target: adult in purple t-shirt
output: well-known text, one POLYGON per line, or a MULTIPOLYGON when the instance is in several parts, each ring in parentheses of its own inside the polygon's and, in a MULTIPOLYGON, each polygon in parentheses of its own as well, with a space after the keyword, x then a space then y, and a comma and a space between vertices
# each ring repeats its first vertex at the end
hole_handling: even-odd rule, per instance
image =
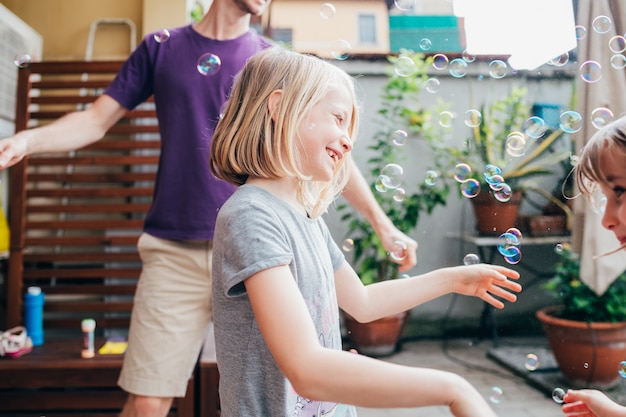
MULTIPOLYGON (((12 166, 30 154, 78 149, 97 141, 127 112, 153 95, 156 107, 162 144, 160 161, 152 202, 138 246, 142 261, 142 271, 135 296, 127 349, 119 384, 129 395, 121 416, 166 416, 174 397, 182 397, 200 352, 211 317, 211 265, 213 230, 218 209, 234 190, 232 186, 211 176, 208 165, 210 142, 214 128, 235 76, 250 56, 271 44, 249 29, 250 16, 262 14, 270 0, 214 0, 209 10, 199 23, 169 30, 169 37, 148 35, 128 59, 110 86, 88 109, 69 114, 44 127, 26 130, 0 141, 0 170, 12 166), (221 65, 211 67, 216 61, 208 61, 209 65, 198 68, 198 59, 207 53, 219 58, 221 65)), ((358 169, 354 169, 343 195, 370 222, 387 249, 392 250, 395 240, 404 240, 410 250, 400 269, 408 270, 416 263, 417 242, 397 230, 377 203, 367 183, 358 169)))

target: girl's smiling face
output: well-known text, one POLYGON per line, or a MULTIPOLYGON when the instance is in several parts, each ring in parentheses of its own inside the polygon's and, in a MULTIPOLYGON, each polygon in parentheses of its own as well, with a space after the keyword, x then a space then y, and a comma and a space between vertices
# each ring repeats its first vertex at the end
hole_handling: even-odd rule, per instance
POLYGON ((304 173, 316 181, 328 181, 332 180, 337 164, 352 150, 352 143, 349 130, 351 123, 353 104, 352 98, 348 89, 341 84, 329 91, 325 98, 311 108, 299 130, 299 145, 302 152, 302 168, 304 173))
POLYGON ((600 165, 607 182, 599 183, 601 191, 606 198, 606 205, 602 220, 602 226, 614 233, 621 245, 626 244, 626 171, 624 163, 626 155, 615 148, 610 147, 604 149, 600 157, 600 165))

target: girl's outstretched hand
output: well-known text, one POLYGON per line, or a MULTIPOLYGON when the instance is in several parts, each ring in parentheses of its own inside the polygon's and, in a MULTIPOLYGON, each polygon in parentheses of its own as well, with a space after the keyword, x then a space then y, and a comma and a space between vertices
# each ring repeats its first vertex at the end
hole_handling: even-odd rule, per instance
POLYGON ((520 292, 522 288, 520 284, 510 279, 517 280, 521 275, 516 271, 502 266, 483 264, 475 264, 477 265, 461 266, 457 267, 451 272, 459 274, 455 282, 453 291, 460 294, 478 297, 484 301, 499 309, 503 309, 504 303, 499 299, 503 299, 510 302, 515 302, 517 299, 516 293, 520 292))
POLYGON ((569 390, 564 397, 565 404, 562 407, 562 412, 569 417, 621 417, 626 416, 626 407, 617 404, 602 392, 594 389, 583 389, 581 390, 569 390))

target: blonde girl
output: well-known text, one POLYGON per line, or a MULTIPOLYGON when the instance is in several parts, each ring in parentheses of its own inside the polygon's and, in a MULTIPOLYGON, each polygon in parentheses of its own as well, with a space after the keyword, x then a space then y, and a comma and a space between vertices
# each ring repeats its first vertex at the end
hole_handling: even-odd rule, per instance
POLYGON ((339 320, 339 307, 360 321, 369 321, 406 310, 444 294, 455 292, 478 297, 502 309, 503 300, 514 302, 520 288, 517 273, 504 267, 481 265, 443 269, 405 279, 364 286, 335 243, 321 216, 345 183, 359 118, 354 82, 345 72, 320 59, 275 48, 253 56, 239 75, 212 142, 210 168, 217 177, 240 186, 219 211, 214 244, 213 275, 214 319, 220 382, 221 413, 223 417, 258 416, 286 417, 297 416, 356 416, 354 405, 379 408, 445 405, 457 416, 491 417, 495 415, 481 395, 462 377, 448 372, 395 365, 342 350, 339 320))

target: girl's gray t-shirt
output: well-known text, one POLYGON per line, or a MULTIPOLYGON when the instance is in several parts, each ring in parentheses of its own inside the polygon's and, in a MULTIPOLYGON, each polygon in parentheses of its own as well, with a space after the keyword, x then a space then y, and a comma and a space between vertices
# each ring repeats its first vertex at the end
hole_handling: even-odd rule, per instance
MULTIPOLYGON (((275 417, 356 416, 354 407, 333 403, 311 401, 298 395, 278 368, 258 328, 243 282, 257 272, 281 265, 288 265, 307 305, 321 345, 334 349, 342 349, 339 321, 339 313, 334 282, 334 273, 344 262, 345 257, 333 239, 322 218, 310 219, 264 189, 243 184, 219 210, 216 226, 213 251, 213 308, 217 358, 220 375, 220 397, 222 417, 269 416, 275 417)), ((285 334, 285 341, 293 335, 285 334)), ((329 373, 329 380, 335 376, 329 373)))

